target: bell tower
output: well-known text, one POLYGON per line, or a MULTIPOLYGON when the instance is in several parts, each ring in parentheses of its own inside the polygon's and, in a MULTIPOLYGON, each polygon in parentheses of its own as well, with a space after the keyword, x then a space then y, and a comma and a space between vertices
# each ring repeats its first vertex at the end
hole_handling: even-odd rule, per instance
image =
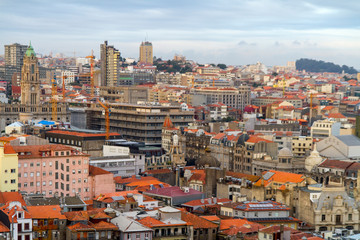
POLYGON ((23 59, 22 75, 21 86, 21 104, 30 105, 36 105, 40 104, 40 84, 39 77, 38 60, 35 53, 30 41, 30 44, 27 50, 23 59))

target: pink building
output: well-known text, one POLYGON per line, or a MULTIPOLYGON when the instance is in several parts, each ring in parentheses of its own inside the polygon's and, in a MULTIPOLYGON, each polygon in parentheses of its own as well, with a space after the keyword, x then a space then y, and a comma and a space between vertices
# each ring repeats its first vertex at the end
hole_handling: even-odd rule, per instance
POLYGON ((19 190, 29 193, 33 193, 44 194, 47 198, 56 194, 60 196, 71 196, 78 194, 83 200, 87 200, 91 199, 100 192, 104 191, 104 193, 115 191, 115 185, 112 174, 89 174, 89 155, 84 154, 69 146, 54 144, 49 145, 13 146, 14 150, 18 153, 19 190), (113 184, 113 187, 110 187, 110 180, 113 184))

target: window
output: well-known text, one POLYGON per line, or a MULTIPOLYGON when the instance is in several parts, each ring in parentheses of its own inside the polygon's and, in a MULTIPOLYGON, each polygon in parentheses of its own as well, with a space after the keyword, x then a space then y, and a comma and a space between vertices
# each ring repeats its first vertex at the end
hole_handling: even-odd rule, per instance
POLYGON ((27 163, 24 163, 24 168, 25 168, 29 165, 27 163))
POLYGON ((34 165, 34 163, 30 163, 30 167, 33 167, 34 165))
POLYGON ((52 162, 49 162, 49 166, 52 167, 52 162))
POLYGON ((11 183, 14 184, 16 183, 16 180, 15 179, 11 179, 11 183))
POLYGON ((49 183, 49 186, 52 186, 52 181, 50 179, 49 183))
POLYGON ((40 182, 38 181, 36 184, 36 186, 40 186, 40 182))
POLYGON ((28 185, 26 181, 24 184, 24 187, 27 187, 28 185))
POLYGON ((81 183, 81 178, 79 178, 78 181, 78 183, 81 183))
POLYGON ((43 186, 46 186, 46 181, 43 181, 43 186))
POLYGON ((11 169, 11 173, 16 173, 16 169, 11 169))
POLYGON ((36 175, 38 178, 40 176, 40 172, 37 172, 36 175))
POLYGON ((352 221, 352 214, 348 214, 348 220, 351 221, 352 221))
POLYGON ((324 221, 326 220, 326 216, 323 214, 321 218, 323 222, 324 221))
POLYGON ((34 186, 34 182, 30 182, 30 186, 34 186))
POLYGON ((76 163, 76 161, 72 161, 72 165, 75 165, 76 163))
POLYGON ((79 168, 78 173, 79 174, 81 174, 81 170, 79 168))
POLYGON ((66 163, 69 163, 69 159, 66 159, 66 163))
POLYGON ((52 176, 52 171, 49 171, 49 176, 52 176))
POLYGON ((74 170, 72 170, 72 174, 75 174, 77 172, 74 170))
POLYGON ((43 172, 43 176, 46 176, 46 172, 43 172))
POLYGON ((40 166, 40 162, 37 162, 36 165, 38 168, 40 166))
POLYGON ((81 165, 81 160, 78 160, 78 165, 81 165))

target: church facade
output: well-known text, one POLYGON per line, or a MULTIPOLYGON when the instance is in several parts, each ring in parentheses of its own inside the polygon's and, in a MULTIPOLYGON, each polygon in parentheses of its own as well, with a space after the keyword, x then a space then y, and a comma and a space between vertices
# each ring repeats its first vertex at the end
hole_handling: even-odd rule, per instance
POLYGON ((52 107, 50 102, 42 102, 41 91, 41 84, 39 74, 38 60, 33 48, 30 43, 23 59, 21 90, 21 103, 3 104, 5 103, 0 104, 0 131, 4 130, 6 126, 16 121, 46 120, 50 120, 66 122, 70 122, 70 112, 66 104, 62 103, 57 103, 57 119, 52 119, 52 107))

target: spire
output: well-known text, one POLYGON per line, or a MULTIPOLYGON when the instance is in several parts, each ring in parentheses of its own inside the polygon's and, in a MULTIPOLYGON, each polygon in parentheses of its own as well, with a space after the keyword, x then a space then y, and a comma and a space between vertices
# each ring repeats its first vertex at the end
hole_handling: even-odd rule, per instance
POLYGON ((168 114, 165 118, 163 126, 163 128, 173 128, 174 126, 171 120, 169 115, 168 114))
POLYGON ((29 47, 28 47, 26 52, 25 55, 29 57, 32 56, 36 56, 36 55, 33 48, 31 44, 31 42, 30 40, 29 47))

